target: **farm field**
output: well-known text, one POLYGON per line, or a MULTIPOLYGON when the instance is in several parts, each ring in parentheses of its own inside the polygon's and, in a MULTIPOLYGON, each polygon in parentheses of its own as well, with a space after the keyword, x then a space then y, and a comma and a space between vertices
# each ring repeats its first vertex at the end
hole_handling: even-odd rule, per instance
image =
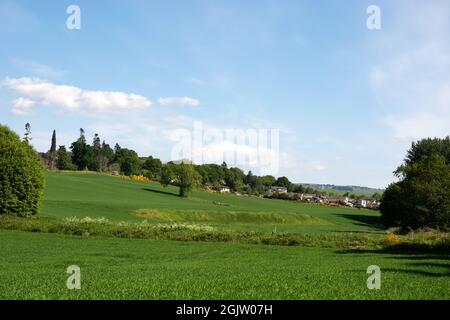
MULTIPOLYGON (((0 241, 2 245, 2 258, 0 262, 0 299, 450 299, 450 255, 441 253, 396 253, 383 250, 356 250, 337 248, 246 244, 236 243, 126 239, 110 237, 76 236, 7 230, 0 230, 0 241), (82 273, 82 290, 69 291, 66 287, 66 268, 70 265, 79 265, 82 273), (372 292, 366 288, 367 267, 371 265, 379 265, 382 271, 382 290, 372 292)), ((186 199, 176 197, 177 189, 173 187, 165 188, 156 183, 139 182, 93 173, 46 172, 46 184, 42 216, 57 219, 72 217, 105 218, 118 223, 122 221, 135 222, 146 220, 150 223, 175 223, 211 226, 220 230, 274 232, 317 235, 340 234, 366 234, 372 237, 382 237, 384 231, 380 224, 378 213, 374 211, 313 205, 286 201, 200 192, 194 192, 186 199)))
POLYGON ((42 215, 49 217, 103 217, 115 221, 139 221, 146 219, 145 215, 132 213, 139 210, 150 210, 152 214, 147 219, 151 221, 165 222, 206 224, 225 229, 272 232, 275 228, 279 232, 327 233, 332 232, 357 232, 380 233, 380 216, 376 211, 347 208, 340 208, 298 203, 281 200, 263 199, 255 197, 216 194, 199 191, 191 193, 188 199, 177 197, 177 187, 164 188, 157 182, 137 182, 95 173, 63 172, 47 172, 42 215), (228 213, 229 219, 220 218, 228 213), (279 222, 284 218, 285 222, 279 222), (193 210, 197 215, 193 215, 193 210))
POLYGON ((414 254, 356 253, 336 249, 207 243, 99 238, 87 238, 0 230, 0 240, 2 244, 2 258, 0 262, 0 299, 7 299, 450 299, 449 255, 414 254), (379 265, 382 269, 382 290, 372 292, 366 288, 366 267, 373 264, 379 265), (71 291, 65 287, 67 265, 77 264, 81 267, 82 289, 71 291))

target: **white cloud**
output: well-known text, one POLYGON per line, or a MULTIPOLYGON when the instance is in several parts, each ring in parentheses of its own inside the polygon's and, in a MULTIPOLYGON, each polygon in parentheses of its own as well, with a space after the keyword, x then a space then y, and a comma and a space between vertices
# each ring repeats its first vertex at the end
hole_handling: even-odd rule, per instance
POLYGON ((32 107, 35 105, 35 101, 29 99, 23 98, 18 98, 13 101, 13 106, 11 110, 11 113, 17 116, 24 116, 30 114, 31 112, 32 107))
POLYGON ((109 112, 121 110, 129 110, 146 108, 151 106, 151 102, 145 97, 141 95, 130 93, 107 91, 99 91, 85 90, 74 86, 62 85, 57 85, 42 79, 25 77, 16 79, 7 78, 0 84, 25 97, 36 104, 51 106, 62 107, 68 110, 75 111, 100 112, 109 112))
POLYGON ((189 97, 166 97, 164 98, 160 98, 158 99, 158 103, 162 106, 176 105, 185 106, 198 107, 201 103, 196 99, 189 97))

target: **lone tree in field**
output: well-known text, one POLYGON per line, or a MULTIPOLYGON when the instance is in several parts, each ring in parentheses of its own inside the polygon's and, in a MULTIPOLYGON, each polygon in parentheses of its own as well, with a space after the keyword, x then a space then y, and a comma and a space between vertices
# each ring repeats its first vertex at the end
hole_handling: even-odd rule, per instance
POLYGON ((21 141, 18 135, 5 126, 0 125, 0 215, 7 214, 19 216, 31 216, 37 214, 40 208, 43 191, 44 180, 42 163, 38 155, 33 148, 29 145, 27 141, 21 141))
POLYGON ((433 228, 450 228, 450 137, 443 139, 425 139, 413 144, 407 155, 404 163, 395 172, 400 181, 389 186, 383 195, 380 210, 385 224, 389 226, 396 226, 416 228, 430 227, 433 228))
POLYGON ((184 163, 176 164, 170 162, 163 166, 161 173, 161 184, 166 187, 171 184, 179 187, 179 197, 186 197, 188 192, 192 191, 196 189, 200 186, 201 182, 201 177, 195 169, 193 165, 184 163))

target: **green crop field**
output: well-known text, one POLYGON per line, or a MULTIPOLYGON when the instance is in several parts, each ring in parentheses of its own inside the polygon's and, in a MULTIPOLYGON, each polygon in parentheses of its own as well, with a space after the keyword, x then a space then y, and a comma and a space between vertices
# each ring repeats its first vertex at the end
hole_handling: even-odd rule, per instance
POLYGON ((92 238, 16 232, 12 231, 0 231, 0 240, 2 244, 2 259, 0 265, 0 298, 53 299, 95 298, 116 299, 320 299, 383 299, 387 298, 436 299, 450 299, 449 255, 355 253, 332 249, 186 242, 92 238), (366 286, 366 268, 374 263, 382 269, 382 288, 378 291, 369 291, 366 286), (67 275, 64 270, 73 263, 81 267, 82 290, 69 291, 65 286, 67 275))
MULTIPOLYGON (((426 252, 351 249, 337 247, 271 245, 198 241, 173 241, 109 237, 79 236, 10 230, 0 230, 2 257, 0 261, 0 299, 268 299, 450 299, 450 253, 426 252), (67 290, 66 285, 66 267, 77 264, 81 269, 81 290, 67 290), (367 268, 372 265, 380 266, 382 273, 381 290, 367 290, 367 268)), ((384 232, 377 212, 347 208, 338 208, 251 197, 194 192, 186 199, 177 197, 176 187, 164 188, 156 183, 137 182, 99 174, 83 173, 47 172, 44 204, 41 216, 59 220, 70 217, 107 218, 112 223, 148 221, 152 225, 169 223, 206 226, 227 232, 251 231, 272 233, 283 232, 311 236, 360 234, 381 238, 384 232)))
POLYGON ((139 182, 93 173, 86 173, 46 172, 46 187, 44 200, 43 215, 50 217, 103 217, 117 221, 137 221, 145 219, 145 215, 135 213, 139 210, 151 210, 158 213, 158 221, 165 221, 184 222, 183 213, 192 215, 192 211, 208 214, 215 217, 208 219, 190 219, 194 223, 205 223, 225 228, 251 230, 272 231, 277 227, 277 231, 294 232, 306 232, 310 233, 351 231, 356 232, 379 232, 380 223, 378 212, 348 208, 338 208, 253 197, 229 195, 223 195, 199 191, 191 193, 188 199, 178 198, 177 187, 164 188, 159 183, 151 182, 139 182), (264 214, 270 214, 275 215, 272 220, 283 216, 297 220, 292 223, 276 223, 264 222, 264 214), (217 218, 217 213, 229 214, 230 220, 217 218))

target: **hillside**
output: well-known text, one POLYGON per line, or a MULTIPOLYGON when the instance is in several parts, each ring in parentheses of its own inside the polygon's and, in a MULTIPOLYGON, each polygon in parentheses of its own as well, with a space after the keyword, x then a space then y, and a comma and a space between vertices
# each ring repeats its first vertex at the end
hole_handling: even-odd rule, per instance
POLYGON ((301 233, 316 233, 338 231, 358 231, 379 232, 379 215, 376 211, 321 206, 314 204, 307 204, 289 201, 266 199, 255 197, 217 194, 200 191, 194 192, 187 198, 177 197, 177 187, 164 188, 157 182, 136 182, 102 174, 77 172, 55 172, 47 171, 46 176, 46 187, 42 212, 44 216, 60 218, 65 217, 103 217, 116 221, 139 221, 144 219, 155 222, 168 222, 206 224, 224 229, 258 231, 273 231, 301 233))

